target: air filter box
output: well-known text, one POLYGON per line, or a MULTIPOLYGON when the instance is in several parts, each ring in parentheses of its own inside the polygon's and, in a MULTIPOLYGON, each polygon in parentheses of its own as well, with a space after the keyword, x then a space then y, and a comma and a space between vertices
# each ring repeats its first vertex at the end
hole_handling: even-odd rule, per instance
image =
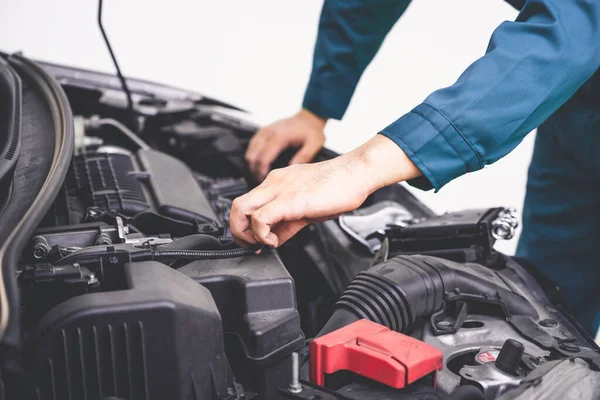
POLYGON ((68 300, 52 309, 29 334, 26 349, 33 349, 25 356, 29 397, 41 400, 103 399, 112 396, 129 400, 146 399, 220 399, 229 398, 228 390, 233 386, 233 380, 225 357, 221 319, 210 292, 184 275, 158 262, 142 262, 125 265, 127 287, 117 291, 82 295, 68 300))

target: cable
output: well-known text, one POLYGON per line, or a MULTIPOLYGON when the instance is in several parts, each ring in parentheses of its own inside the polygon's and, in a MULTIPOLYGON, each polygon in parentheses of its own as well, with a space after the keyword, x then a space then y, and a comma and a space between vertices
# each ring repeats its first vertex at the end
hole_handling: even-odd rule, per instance
POLYGON ((238 248, 240 249, 226 250, 212 250, 208 251, 198 250, 151 250, 135 252, 131 253, 131 259, 133 262, 165 259, 171 259, 175 258, 180 259, 198 260, 209 259, 222 259, 253 255, 257 252, 258 248, 238 248))
MULTIPOLYGON (((261 249, 258 247, 253 247, 249 248, 242 248, 227 250, 147 250, 137 251, 129 253, 131 262, 150 261, 169 259, 200 260, 208 260, 234 258, 244 256, 255 255, 261 249)), ((81 265, 96 264, 101 262, 101 256, 97 253, 88 256, 73 254, 66 257, 59 261, 59 265, 63 265, 66 263, 77 263, 81 265)))
POLYGON ((108 49, 114 65, 116 69, 118 78, 119 78, 122 88, 126 95, 127 101, 127 109, 131 116, 132 122, 135 127, 135 112, 134 114, 131 92, 123 75, 122 74, 115 55, 113 51, 106 33, 103 26, 102 19, 103 0, 99 0, 98 11, 98 24, 102 34, 103 38, 108 49))
POLYGON ((147 150, 151 147, 146 143, 136 134, 132 131, 125 125, 118 121, 114 119, 106 118, 100 118, 97 116, 93 116, 86 121, 87 127, 94 129, 97 129, 102 126, 111 126, 119 130, 127 137, 136 144, 139 148, 147 150))

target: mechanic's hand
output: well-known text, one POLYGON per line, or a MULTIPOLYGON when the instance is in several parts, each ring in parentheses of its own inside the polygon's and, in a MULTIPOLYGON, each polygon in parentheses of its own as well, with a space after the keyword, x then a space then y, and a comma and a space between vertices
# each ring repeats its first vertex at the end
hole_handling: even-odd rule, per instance
POLYGON ((321 118, 307 110, 302 110, 294 116, 276 122, 259 130, 250 141, 245 157, 254 176, 260 181, 264 180, 269 170, 271 165, 284 150, 289 147, 295 147, 300 148, 291 160, 289 164, 297 164, 310 162, 323 145, 325 141, 324 130, 326 119, 321 118))
POLYGON ((234 200, 230 216, 230 228, 238 244, 244 246, 259 243, 272 247, 278 247, 311 222, 321 222, 357 208, 362 204, 370 193, 384 186, 420 175, 420 171, 396 144, 382 135, 378 135, 364 145, 349 153, 327 161, 314 164, 295 165, 272 171, 263 183, 248 193, 234 200))

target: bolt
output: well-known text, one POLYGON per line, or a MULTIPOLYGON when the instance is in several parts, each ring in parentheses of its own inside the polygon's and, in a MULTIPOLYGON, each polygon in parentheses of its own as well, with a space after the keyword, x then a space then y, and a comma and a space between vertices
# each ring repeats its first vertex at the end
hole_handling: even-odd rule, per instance
POLYGON ((559 347, 564 351, 576 353, 580 351, 580 347, 575 343, 571 342, 562 342, 559 347))
POLYGON ((300 368, 299 361, 299 356, 297 352, 291 353, 292 361, 292 379, 287 391, 291 393, 299 393, 303 390, 301 385, 299 381, 300 368))
POLYGON ((492 237, 498 240, 509 240, 514 236, 515 232, 515 228, 508 223, 510 222, 504 221, 494 222, 492 229, 492 237))
POLYGON ((95 241, 95 245, 101 246, 104 245, 111 245, 112 243, 112 241, 109 235, 105 233, 101 233, 97 235, 95 241))
POLYGON ((46 258, 50 251, 50 248, 47 241, 44 237, 40 236, 38 236, 33 239, 33 245, 32 250, 33 256, 37 259, 41 259, 46 258))
POLYGON ((540 321, 539 320, 539 325, 546 328, 553 328, 558 326, 558 323, 555 321, 551 319, 545 319, 540 321))

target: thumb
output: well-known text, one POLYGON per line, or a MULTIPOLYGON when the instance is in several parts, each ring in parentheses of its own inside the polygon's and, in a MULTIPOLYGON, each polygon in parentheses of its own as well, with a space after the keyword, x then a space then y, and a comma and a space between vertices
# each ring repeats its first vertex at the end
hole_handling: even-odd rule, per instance
POLYGON ((321 148, 320 142, 308 141, 300 148, 290 161, 290 165, 307 163, 311 161, 316 154, 321 148))

